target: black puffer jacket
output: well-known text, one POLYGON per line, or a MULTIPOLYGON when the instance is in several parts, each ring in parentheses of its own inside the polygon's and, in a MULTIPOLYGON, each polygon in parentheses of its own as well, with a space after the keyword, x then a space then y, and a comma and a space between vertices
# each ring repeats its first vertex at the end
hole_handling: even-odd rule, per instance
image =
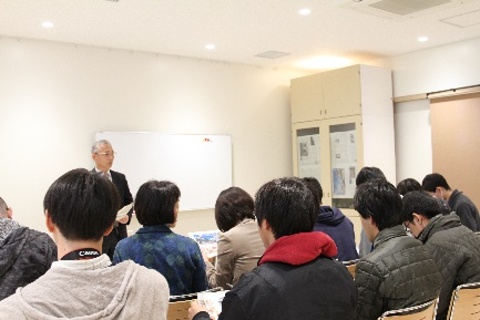
POLYGON ((453 214, 448 216, 439 215, 431 219, 426 227, 420 234, 418 239, 424 242, 429 251, 433 254, 443 278, 443 282, 437 314, 437 320, 446 319, 452 291, 460 284, 475 282, 480 281, 480 238, 475 235, 469 228, 461 225, 460 218, 453 214))
POLYGON ((57 260, 57 251, 56 246, 52 239, 46 234, 26 227, 20 227, 12 231, 3 241, 0 241, 0 300, 12 295, 18 287, 22 287, 32 282, 45 273, 50 267, 53 261, 57 260))
POLYGON ((374 250, 368 255, 357 263, 355 280, 358 290, 358 305, 357 310, 358 320, 376 320, 383 312, 417 305, 438 297, 441 288, 442 278, 434 260, 420 241, 406 235, 403 226, 399 226, 382 230, 374 240, 374 250))

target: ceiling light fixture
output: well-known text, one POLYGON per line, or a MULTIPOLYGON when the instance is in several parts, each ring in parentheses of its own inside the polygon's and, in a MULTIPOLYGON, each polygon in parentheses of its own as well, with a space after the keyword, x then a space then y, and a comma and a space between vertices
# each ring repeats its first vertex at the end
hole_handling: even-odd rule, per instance
POLYGON ((41 23, 41 26, 44 28, 52 28, 53 26, 53 22, 49 21, 45 21, 41 23))
POLYGON ((307 8, 303 8, 301 9, 300 9, 298 13, 301 15, 302 15, 306 16, 311 14, 311 10, 307 8))
POLYGON ((417 41, 420 42, 425 42, 429 40, 429 38, 425 36, 422 36, 418 37, 417 41))
POLYGON ((216 48, 217 47, 213 44, 208 44, 204 47, 208 50, 212 50, 216 48))

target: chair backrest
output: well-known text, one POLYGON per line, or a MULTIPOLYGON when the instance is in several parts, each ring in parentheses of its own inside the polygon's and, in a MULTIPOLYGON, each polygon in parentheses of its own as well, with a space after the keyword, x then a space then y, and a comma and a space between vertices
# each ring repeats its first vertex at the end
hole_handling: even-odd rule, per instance
POLYGON ((356 263, 358 262, 358 259, 354 260, 346 261, 342 261, 342 262, 350 273, 355 280, 356 267, 356 263))
POLYGON ((469 320, 473 319, 477 320, 480 319, 480 282, 475 282, 477 283, 472 283, 460 285, 452 292, 452 298, 451 296, 450 306, 448 314, 447 319, 452 320, 469 320))
POLYGON ((386 311, 377 319, 380 320, 386 319, 391 320, 434 320, 436 316, 436 312, 438 303, 438 298, 416 306, 396 310, 386 311))
POLYGON ((190 302, 194 300, 185 300, 183 301, 169 302, 167 317, 167 320, 188 320, 188 310, 190 306, 190 302))

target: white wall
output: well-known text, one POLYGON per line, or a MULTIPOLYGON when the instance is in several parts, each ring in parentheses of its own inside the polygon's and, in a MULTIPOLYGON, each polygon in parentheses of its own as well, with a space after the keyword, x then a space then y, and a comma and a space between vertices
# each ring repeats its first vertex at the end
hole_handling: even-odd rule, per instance
POLYGON ((406 178, 413 178, 421 183, 425 175, 432 172, 432 153, 431 132, 430 117, 429 100, 420 100, 406 103, 400 103, 396 105, 394 115, 396 131, 395 139, 397 171, 397 183, 406 178))
MULTIPOLYGON (((474 39, 394 57, 383 62, 388 66, 393 70, 393 80, 394 96, 397 97, 439 91, 480 84, 480 38, 474 39)), ((429 118, 430 112, 428 99, 412 102, 396 104, 395 109, 396 159, 397 169, 397 182, 409 176, 421 181, 425 175, 432 172, 431 130, 429 118)))
MULTIPOLYGON (((265 182, 273 178, 292 174, 289 95, 288 89, 291 78, 306 75, 300 71, 282 70, 210 61, 40 41, 0 38, 0 144, 2 150, 0 194, 14 210, 14 218, 22 224, 45 231, 42 204, 44 194, 54 180, 69 169, 80 167, 93 168, 89 150, 96 131, 155 131, 165 133, 212 134, 232 134, 233 150, 234 184, 245 189, 252 194, 265 182)), ((215 228, 212 210, 181 213, 176 231, 183 234, 188 231, 215 228)))

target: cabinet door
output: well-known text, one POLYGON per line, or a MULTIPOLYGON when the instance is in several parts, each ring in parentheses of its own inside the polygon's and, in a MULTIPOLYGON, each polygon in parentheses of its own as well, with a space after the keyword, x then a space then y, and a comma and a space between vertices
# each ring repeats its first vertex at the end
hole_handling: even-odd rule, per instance
POLYGON ((329 189, 325 188, 323 192, 328 192, 331 194, 332 206, 342 208, 351 208, 353 204, 353 198, 356 188, 356 176, 359 169, 363 164, 363 152, 361 116, 353 116, 327 120, 323 121, 326 127, 325 131, 328 135, 328 145, 326 146, 329 157, 328 161, 329 173, 329 189))
POLYGON ((331 118, 344 116, 357 115, 361 114, 361 93, 360 70, 360 66, 358 65, 330 71, 323 73, 323 86, 324 118, 331 118))
MULTIPOLYGON (((311 121, 313 122, 301 123, 292 125, 292 139, 293 161, 293 171, 295 176, 300 177, 314 177, 319 181, 323 188, 330 189, 330 178, 328 164, 328 136, 324 121, 311 121)), ((326 206, 331 204, 330 194, 325 192, 322 201, 326 206)))
POLYGON ((323 116, 323 101, 322 78, 322 74, 317 74, 310 76, 304 77, 291 80, 290 95, 291 99, 292 123, 296 123, 317 120, 321 119, 323 116))

